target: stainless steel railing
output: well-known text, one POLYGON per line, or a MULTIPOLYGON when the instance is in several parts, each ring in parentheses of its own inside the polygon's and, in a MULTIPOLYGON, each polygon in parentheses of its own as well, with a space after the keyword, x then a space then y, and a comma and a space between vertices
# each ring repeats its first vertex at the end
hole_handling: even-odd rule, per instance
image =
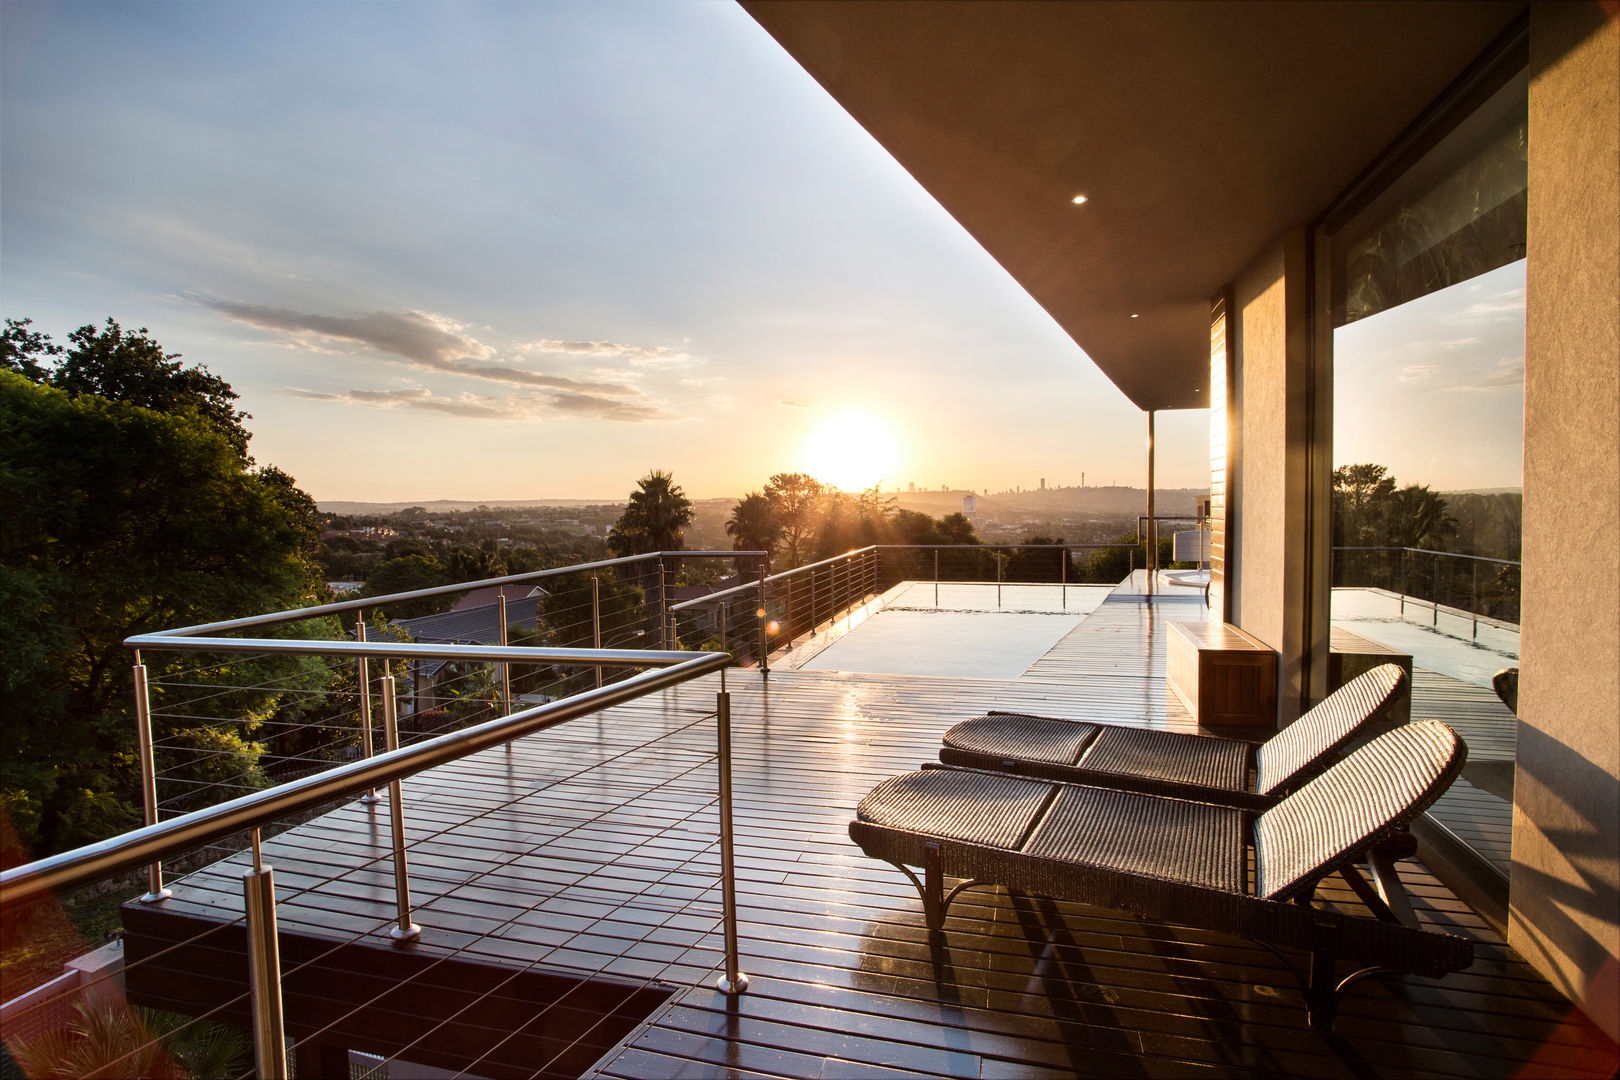
POLYGON ((1074 552, 1125 551, 1121 578, 1134 572, 1137 545, 1125 543, 1081 544, 1021 544, 871 545, 771 575, 762 566, 757 579, 672 605, 669 610, 674 635, 679 616, 707 612, 711 618, 703 629, 713 629, 722 649, 735 652, 751 651, 762 673, 768 674, 770 653, 789 647, 802 636, 851 615, 906 578, 934 582, 937 602, 939 585, 951 581, 995 581, 999 607, 1003 585, 1021 584, 1006 577, 1012 553, 1050 551, 1057 557, 1051 584, 1060 585, 1065 605, 1068 585, 1083 583, 1070 577, 1070 555, 1074 552), (950 565, 953 552, 958 564, 970 556, 990 556, 995 568, 977 567, 982 576, 945 573, 964 569, 950 565), (932 554, 932 561, 900 560, 893 556, 932 554), (733 609, 745 603, 754 610, 740 619, 733 609))
POLYGON ((1521 561, 1402 546, 1335 546, 1332 580, 1336 587, 1372 586, 1390 588, 1398 594, 1403 618, 1408 600, 1419 601, 1430 608, 1432 625, 1438 626, 1441 611, 1449 608, 1460 618, 1471 618, 1476 639, 1480 620, 1516 628, 1519 616, 1519 583, 1516 577, 1522 569, 1521 561), (1343 555, 1384 553, 1383 565, 1343 555), (1496 580, 1486 580, 1483 591, 1480 569, 1494 570, 1496 580))
MULTIPOLYGON (((401 599, 397 596, 353 601, 137 636, 126 641, 135 651, 137 721, 141 728, 143 798, 146 824, 140 829, 0 873, 0 905, 7 909, 146 866, 148 871, 147 903, 166 898, 161 861, 232 834, 250 832, 254 866, 244 877, 244 906, 247 922, 257 1063, 260 1076, 286 1076, 276 942, 273 873, 260 854, 260 830, 279 819, 357 795, 374 797, 379 788, 388 788, 397 915, 393 938, 405 941, 420 934, 411 911, 401 782, 404 778, 551 727, 714 672, 722 673, 716 702, 725 966, 719 985, 727 994, 745 991, 748 979, 740 972, 731 805, 730 702, 723 671, 734 659, 727 653, 662 650, 532 648, 369 641, 345 641, 219 636, 225 632, 279 624, 401 599), (350 658, 360 664, 428 658, 507 664, 520 662, 651 669, 561 700, 521 710, 408 746, 399 745, 393 678, 381 679, 387 750, 330 770, 163 821, 157 820, 142 648, 191 652, 311 655, 350 658)), ((466 590, 466 585, 421 591, 410 596, 466 590)))

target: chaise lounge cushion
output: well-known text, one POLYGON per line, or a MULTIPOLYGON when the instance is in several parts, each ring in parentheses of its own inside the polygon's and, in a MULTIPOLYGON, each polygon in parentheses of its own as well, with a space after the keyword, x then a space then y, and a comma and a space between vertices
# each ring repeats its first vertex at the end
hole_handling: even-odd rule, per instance
POLYGON ((946 764, 1210 801, 1262 811, 1314 774, 1357 736, 1377 709, 1404 684, 1405 674, 1397 665, 1384 665, 1354 679, 1264 744, 1159 730, 1066 720, 1020 713, 994 712, 956 724, 946 732, 940 758, 946 764))

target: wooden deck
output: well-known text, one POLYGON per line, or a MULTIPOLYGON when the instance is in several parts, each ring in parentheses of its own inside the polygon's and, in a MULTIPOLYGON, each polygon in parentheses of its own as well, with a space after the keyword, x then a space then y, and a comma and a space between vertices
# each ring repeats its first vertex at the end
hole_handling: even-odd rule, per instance
MULTIPOLYGON (((946 726, 991 707, 1191 729, 1186 713, 1164 690, 1164 622, 1200 616, 1201 604, 1120 594, 1102 605, 1019 680, 917 678, 790 670, 731 672, 743 966, 752 988, 732 999, 712 989, 720 960, 712 716, 718 679, 694 683, 436 770, 404 785, 419 943, 392 949, 386 937, 393 915, 386 808, 352 804, 269 841, 265 855, 276 867, 284 947, 316 971, 341 946, 410 956, 418 966, 391 1009, 457 982, 458 965, 512 972, 497 1003, 509 1014, 521 979, 537 974, 582 980, 572 1004, 666 999, 586 1070, 600 1077, 746 1076, 797 1077, 962 1076, 1612 1077, 1617 1052, 1463 904, 1415 863, 1405 872, 1424 919, 1479 940, 1477 963, 1445 981, 1390 977, 1362 982, 1348 994, 1334 1039, 1307 1028, 1298 989, 1279 957, 1242 939, 1144 923, 1110 912, 971 889, 953 905, 943 948, 930 948, 915 890, 893 868, 865 857, 846 837, 856 801, 879 780, 933 758, 946 726)), ((545 1056, 590 1025, 574 1010, 535 997, 523 1031, 541 1051, 513 1064, 510 1026, 465 1023, 490 1006, 462 988, 453 1022, 469 1075, 578 1074, 579 1053, 545 1056)), ((240 864, 231 859, 175 883, 175 898, 131 916, 151 935, 193 920, 220 923, 240 915, 240 864)), ((363 1041, 349 1024, 323 1036, 353 1048, 425 1062, 432 1032, 363 1041)))

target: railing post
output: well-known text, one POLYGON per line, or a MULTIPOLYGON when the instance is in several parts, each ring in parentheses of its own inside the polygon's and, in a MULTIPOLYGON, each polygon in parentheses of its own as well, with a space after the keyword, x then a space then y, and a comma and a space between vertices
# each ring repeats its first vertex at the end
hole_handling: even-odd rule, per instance
MULTIPOLYGON (((510 715, 512 711, 511 695, 510 666, 506 661, 500 661, 499 668, 503 711, 503 715, 510 715)), ((497 597, 499 627, 498 638, 499 643, 503 648, 509 644, 509 635, 507 621, 507 600, 503 587, 497 597)), ((509 750, 512 744, 508 743, 509 750)))
POLYGON ((1440 591, 1440 559, 1437 553, 1432 560, 1434 566, 1432 578, 1433 610, 1432 626, 1437 628, 1438 622, 1438 603, 1440 591))
MULTIPOLYGON (((143 817, 145 826, 155 825, 159 819, 156 789, 155 751, 151 725, 149 688, 146 667, 142 661, 140 652, 136 649, 133 670, 137 733, 142 785, 143 817)), ((138 899, 144 903, 156 903, 172 896, 172 891, 164 887, 161 861, 154 860, 148 867, 148 891, 138 899)))
POLYGON ((1399 611, 1401 618, 1404 618, 1404 603, 1407 592, 1407 561, 1408 552, 1402 547, 1400 554, 1400 587, 1399 591, 1400 601, 1399 611))
POLYGON ((937 547, 934 552, 934 600, 936 609, 939 607, 940 553, 937 547))
MULTIPOLYGON (((402 797, 402 781, 394 778, 389 785, 389 800, 396 890, 397 924, 389 933, 396 942, 405 942, 418 938, 421 928, 412 921, 402 797)), ((399 749, 395 679, 390 673, 382 678, 383 705, 386 745, 390 752, 399 749)))
POLYGON ((760 567, 758 586, 757 632, 759 653, 758 662, 762 678, 769 675, 768 661, 769 648, 768 627, 767 587, 766 582, 768 566, 767 561, 762 560, 760 567))
POLYGON ((256 1072, 260 1080, 286 1080, 288 1075, 285 1046, 273 868, 262 861, 259 829, 254 828, 251 835, 253 866, 243 877, 256 1072))
POLYGON ((1477 642, 1478 632, 1479 598, 1478 575, 1479 562, 1470 560, 1471 569, 1472 593, 1471 611, 1473 626, 1473 637, 1477 642))
POLYGON ((810 582, 810 611, 811 619, 810 634, 814 635, 819 626, 818 596, 817 569, 812 567, 809 572, 810 582))
POLYGON ((659 644, 661 650, 666 650, 670 647, 667 637, 667 623, 665 587, 665 561, 661 553, 658 557, 658 592, 657 615, 659 630, 659 644))
MULTIPOLYGON (((359 690, 359 723, 362 739, 362 751, 364 758, 369 759, 374 753, 372 726, 373 720, 369 675, 369 659, 361 655, 357 660, 357 683, 359 690)), ((367 642, 367 632, 362 611, 356 621, 356 641, 362 643, 367 642)), ((381 801, 377 791, 373 788, 360 798, 361 803, 372 804, 381 801)))
POLYGON ((717 696, 717 747, 723 914, 725 946, 725 972, 716 984, 720 991, 728 995, 740 994, 748 989, 749 979, 740 970, 737 923, 738 917, 735 889, 733 814, 731 775, 732 757, 730 723, 730 694, 722 690, 717 696))
MULTIPOLYGON (((592 575, 591 580, 592 637, 594 649, 601 649, 601 634, 599 580, 596 575, 592 575)), ((603 685, 603 668, 598 664, 595 668, 595 684, 598 689, 603 685)))

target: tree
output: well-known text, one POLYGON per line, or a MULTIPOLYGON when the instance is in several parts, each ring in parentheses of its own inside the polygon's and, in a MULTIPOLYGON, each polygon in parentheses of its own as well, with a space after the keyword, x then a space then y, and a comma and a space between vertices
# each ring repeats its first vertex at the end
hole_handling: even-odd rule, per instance
POLYGON ((772 503, 766 496, 758 492, 750 492, 736 504, 725 526, 726 534, 734 539, 733 551, 762 550, 768 553, 773 551, 781 533, 781 526, 776 520, 772 503))
POLYGON ((822 501, 827 493, 826 487, 817 479, 804 473, 773 474, 764 491, 764 496, 769 502, 781 530, 781 540, 788 569, 802 565, 807 542, 816 530, 822 501))
MULTIPOLYGON (((94 840, 136 823, 137 769, 126 636, 155 630, 294 607, 309 600, 314 571, 307 556, 310 522, 296 507, 306 498, 282 472, 250 471, 239 441, 228 438, 197 410, 182 403, 173 415, 85 391, 74 395, 9 371, 0 373, 0 498, 8 510, 0 526, 0 635, 7 647, 0 698, 8 728, 0 765, 0 800, 22 845, 44 852, 94 840)), ((194 665, 154 654, 152 664, 194 665)), ((8 863, 23 856, 13 849, 0 854, 8 863)))
MULTIPOLYGON (((1017 549, 1010 554, 1005 579, 1011 581, 1046 582, 1074 581, 1073 564, 1067 552, 1053 549, 1035 547, 1026 549, 1017 549), (1069 560, 1069 567, 1065 572, 1064 562, 1069 560)), ((1060 545, 1066 542, 1062 537, 1052 538, 1037 535, 1025 538, 1024 543, 1032 545, 1060 545)))
MULTIPOLYGON (((941 551, 941 576, 953 580, 981 580, 993 574, 994 564, 985 552, 954 550, 941 551)), ((936 538, 930 542, 948 545, 978 545, 982 542, 975 535, 971 521, 962 513, 956 512, 939 519, 936 528, 936 538)))
POLYGON ((637 489, 631 493, 625 510, 611 530, 608 540, 609 549, 620 556, 681 549, 684 544, 684 532, 693 519, 692 504, 670 474, 656 469, 637 482, 637 489))
POLYGON ((1431 491, 1427 485, 1410 484, 1393 492, 1388 498, 1383 521, 1383 543, 1388 546, 1445 550, 1447 539, 1457 534, 1457 523, 1446 511, 1447 501, 1431 491))
MULTIPOLYGON (((361 597, 383 596, 432 588, 449 584, 454 580, 443 563, 430 555, 410 554, 385 560, 372 569, 359 593, 361 597)), ((395 618, 411 618, 447 610, 454 602, 454 596, 447 595, 391 604, 386 611, 395 618)))
POLYGON ((144 327, 127 333, 110 317, 101 330, 88 323, 69 334, 70 348, 53 345, 47 335, 27 329, 32 320, 6 320, 3 349, 5 367, 35 382, 52 386, 75 396, 89 394, 170 414, 193 412, 246 459, 250 435, 241 423, 250 416, 233 406, 238 397, 227 382, 200 366, 182 366, 179 353, 165 353, 144 327))
POLYGON ((48 380, 50 370, 45 364, 55 362, 49 359, 60 355, 63 348, 51 342, 48 336, 39 331, 28 330, 32 319, 15 320, 8 318, 5 322, 5 332, 0 337, 0 368, 20 374, 36 384, 48 380))
POLYGON ((1395 479, 1387 475, 1387 467, 1375 464, 1355 464, 1335 469, 1333 475, 1333 542, 1335 546, 1372 546, 1378 541, 1377 534, 1395 485, 1395 479))

